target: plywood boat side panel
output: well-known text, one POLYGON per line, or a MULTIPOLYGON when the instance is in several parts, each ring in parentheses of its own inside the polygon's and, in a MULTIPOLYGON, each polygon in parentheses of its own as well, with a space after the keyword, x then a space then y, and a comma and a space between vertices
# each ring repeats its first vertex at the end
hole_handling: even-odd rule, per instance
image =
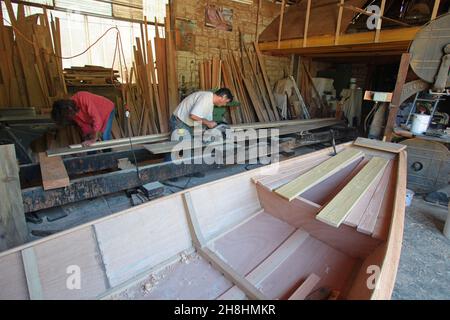
POLYGON ((389 230, 386 253, 384 257, 380 276, 378 279, 378 285, 374 291, 371 299, 390 299, 394 288, 400 257, 403 237, 406 200, 407 166, 407 155, 405 151, 399 152, 398 161, 398 173, 394 205, 392 213, 392 218, 389 230))
POLYGON ((358 232, 355 229, 345 225, 342 225, 338 228, 333 227, 316 220, 316 212, 304 210, 304 204, 298 199, 288 202, 275 194, 261 186, 257 185, 258 193, 261 203, 265 211, 297 228, 302 228, 314 237, 347 254, 353 257, 365 258, 379 245, 380 241, 358 232))
POLYGON ((108 288, 108 284, 102 261, 95 237, 92 228, 86 228, 73 233, 56 241, 41 243, 34 248, 39 275, 42 288, 42 295, 44 299, 93 299, 108 288), (68 284, 76 285, 76 282, 71 282, 71 276, 75 277, 78 270, 80 273, 80 289, 75 289, 66 285, 68 284))
POLYGON ((398 174, 394 176, 395 182, 394 202, 390 211, 392 212, 391 216, 385 216, 384 219, 390 222, 386 239, 364 262, 360 271, 348 296, 349 299, 391 299, 400 258, 403 234, 404 224, 406 190, 407 164, 406 160, 407 156, 405 151, 401 151, 398 155, 398 160, 395 167, 398 174), (369 266, 374 266, 380 268, 376 271, 371 271, 368 275, 367 271, 369 266), (367 286, 367 280, 376 287, 370 290, 367 286), (369 279, 370 275, 373 278, 369 279))
POLYGON ((15 300, 23 300, 29 298, 27 287, 27 283, 25 275, 24 268, 20 252, 13 252, 8 255, 4 256, 0 261, 0 300, 4 300, 8 299, 15 300))
POLYGON ((115 286, 134 276, 149 266, 153 266, 191 247, 192 242, 187 224, 183 202, 180 196, 155 203, 151 206, 141 207, 126 215, 120 216, 115 219, 101 222, 94 226, 108 277, 111 286, 115 286))
POLYGON ((203 188, 191 189, 190 192, 192 203, 195 208, 201 231, 206 240, 210 240, 242 221, 261 209, 258 197, 254 185, 251 180, 252 172, 249 172, 242 175, 237 175, 226 179, 220 180, 222 183, 216 183, 203 188))

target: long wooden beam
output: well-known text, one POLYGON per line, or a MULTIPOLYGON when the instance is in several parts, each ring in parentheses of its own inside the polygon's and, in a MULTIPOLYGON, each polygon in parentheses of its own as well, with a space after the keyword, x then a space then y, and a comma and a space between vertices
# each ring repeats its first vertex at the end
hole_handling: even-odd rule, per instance
POLYGON ((278 48, 280 48, 280 44, 282 31, 283 23, 284 14, 285 4, 285 0, 282 0, 280 15, 280 20, 278 34, 278 48))
POLYGON ((335 35, 326 35, 309 37, 307 41, 307 46, 303 47, 304 38, 284 40, 280 42, 280 48, 278 48, 277 42, 269 42, 259 43, 259 49, 263 52, 274 54, 296 53, 305 55, 329 53, 344 53, 352 51, 358 52, 359 51, 372 52, 380 50, 401 50, 406 51, 410 43, 414 38, 420 27, 410 27, 406 28, 401 28, 385 30, 380 30, 379 43, 374 43, 374 31, 350 34, 342 34, 339 38, 339 45, 335 45, 335 35))
POLYGON ((48 157, 68 155, 86 152, 102 150, 112 148, 116 148, 130 146, 130 141, 135 147, 135 145, 151 143, 164 141, 169 139, 170 133, 164 133, 162 134, 158 134, 143 136, 110 140, 95 143, 88 147, 84 147, 80 144, 75 145, 71 145, 65 148, 60 148, 52 150, 48 150, 47 153, 48 157))

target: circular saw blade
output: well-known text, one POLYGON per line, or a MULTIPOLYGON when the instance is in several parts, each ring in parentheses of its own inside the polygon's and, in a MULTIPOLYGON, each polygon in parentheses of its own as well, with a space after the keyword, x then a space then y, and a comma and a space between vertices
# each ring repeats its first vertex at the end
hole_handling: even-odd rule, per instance
POLYGON ((436 191, 448 184, 450 171, 450 153, 448 149, 444 144, 434 141, 430 141, 417 138, 401 141, 400 144, 407 145, 407 152, 408 166, 407 170, 408 174, 408 189, 412 190, 417 193, 427 193, 436 191))

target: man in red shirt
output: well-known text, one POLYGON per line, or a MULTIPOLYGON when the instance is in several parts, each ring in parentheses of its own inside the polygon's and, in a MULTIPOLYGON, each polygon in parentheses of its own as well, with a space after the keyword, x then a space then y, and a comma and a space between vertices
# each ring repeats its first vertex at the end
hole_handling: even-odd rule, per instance
POLYGON ((114 103, 107 98, 84 91, 79 91, 68 100, 59 100, 54 102, 52 112, 52 119, 59 125, 65 126, 74 123, 80 128, 83 136, 83 145, 88 146, 99 140, 110 140, 112 124, 115 114, 114 103))

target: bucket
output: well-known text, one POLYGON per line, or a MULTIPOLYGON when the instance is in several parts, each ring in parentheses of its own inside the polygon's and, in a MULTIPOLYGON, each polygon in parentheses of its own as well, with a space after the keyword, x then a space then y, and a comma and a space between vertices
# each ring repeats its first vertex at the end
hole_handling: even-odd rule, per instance
POLYGON ((406 207, 409 207, 411 205, 414 194, 414 192, 412 190, 406 189, 406 207))
POLYGON ((426 132, 427 131, 430 120, 431 115, 419 114, 414 114, 411 129, 411 133, 416 134, 422 134, 426 132))

